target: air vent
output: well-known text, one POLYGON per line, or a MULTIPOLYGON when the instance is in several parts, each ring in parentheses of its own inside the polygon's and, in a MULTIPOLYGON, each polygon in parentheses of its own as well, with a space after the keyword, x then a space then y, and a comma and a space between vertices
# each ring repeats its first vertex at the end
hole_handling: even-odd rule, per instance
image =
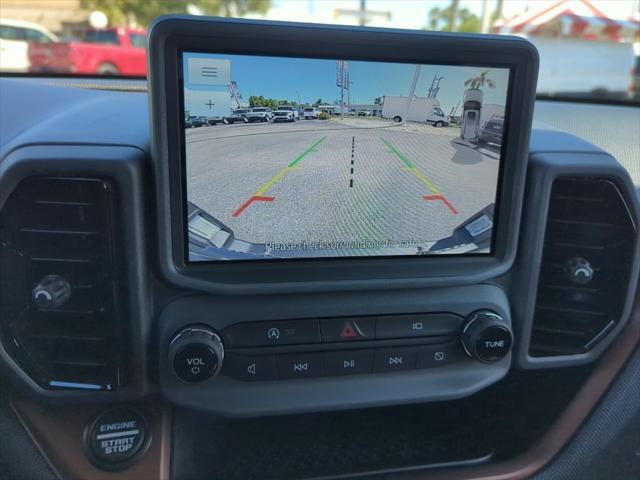
POLYGON ((3 344, 19 365, 42 387, 99 390, 113 390, 123 381, 119 358, 122 352, 121 327, 124 306, 120 302, 123 277, 119 269, 121 258, 115 250, 115 193, 110 183, 99 179, 36 177, 23 181, 10 196, 0 214, 0 322, 3 344), (35 291, 40 292, 40 303, 34 300, 35 291), (44 293, 33 289, 38 285, 44 286, 44 293), (51 291, 56 293, 48 303, 51 291))
POLYGON ((635 226, 622 196, 614 183, 606 179, 592 178, 564 178, 555 180, 552 188, 530 345, 530 354, 537 357, 571 355, 586 353, 610 332, 621 319, 629 284, 636 232, 635 226))

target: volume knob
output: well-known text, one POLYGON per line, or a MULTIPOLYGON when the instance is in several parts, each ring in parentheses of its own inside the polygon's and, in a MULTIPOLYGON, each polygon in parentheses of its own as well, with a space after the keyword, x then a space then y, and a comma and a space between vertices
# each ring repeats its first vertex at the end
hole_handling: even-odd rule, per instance
POLYGON ((181 380, 188 383, 200 383, 212 378, 220 372, 224 356, 224 349, 221 339, 214 330, 204 326, 195 325, 185 328, 175 335, 169 346, 169 363, 172 367, 176 376, 181 380))
POLYGON ((510 351, 513 341, 513 336, 510 328, 506 321, 496 313, 488 310, 482 310, 473 313, 468 317, 467 322, 463 330, 462 339, 463 346, 468 355, 477 360, 484 363, 492 363, 498 361, 506 356, 510 351))

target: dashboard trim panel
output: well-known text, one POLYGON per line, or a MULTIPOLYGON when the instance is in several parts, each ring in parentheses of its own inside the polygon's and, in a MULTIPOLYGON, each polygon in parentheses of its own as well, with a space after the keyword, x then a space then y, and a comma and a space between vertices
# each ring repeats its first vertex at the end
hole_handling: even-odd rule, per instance
POLYGON ((7 367, 7 373, 21 389, 30 394, 52 399, 100 399, 104 401, 117 401, 139 397, 149 390, 147 362, 144 345, 150 329, 151 313, 146 294, 149 284, 145 236, 144 206, 143 165, 147 157, 140 149, 133 147, 97 145, 41 145, 24 145, 14 150, 0 162, 0 208, 17 185, 25 178, 35 176, 101 177, 115 180, 121 192, 121 204, 128 206, 118 213, 123 220, 122 230, 123 254, 127 254, 126 271, 128 290, 126 300, 128 307, 130 329, 125 332, 130 365, 138 365, 130 371, 129 383, 114 391, 100 392, 44 389, 24 373, 11 357, 0 342, 0 359, 7 367))

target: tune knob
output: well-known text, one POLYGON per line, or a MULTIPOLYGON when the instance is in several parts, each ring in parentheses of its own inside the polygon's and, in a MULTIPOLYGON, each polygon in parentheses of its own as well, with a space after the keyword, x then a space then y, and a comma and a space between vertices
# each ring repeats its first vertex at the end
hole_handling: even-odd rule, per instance
POLYGON ((511 348, 513 340, 511 329, 504 319, 494 312, 487 310, 481 310, 471 314, 468 318, 462 334, 462 342, 464 349, 469 356, 484 363, 490 363, 498 361, 508 354, 511 348))
POLYGON ((173 369, 176 376, 181 380, 188 383, 200 383, 213 377, 220 372, 224 356, 224 349, 221 339, 215 331, 205 326, 196 325, 187 327, 175 335, 169 346, 169 362, 173 369))
POLYGON ((71 295, 71 287, 68 281, 64 278, 58 275, 48 275, 43 278, 40 281, 32 290, 32 298, 37 305, 42 308, 55 308, 59 307, 68 301, 71 295))

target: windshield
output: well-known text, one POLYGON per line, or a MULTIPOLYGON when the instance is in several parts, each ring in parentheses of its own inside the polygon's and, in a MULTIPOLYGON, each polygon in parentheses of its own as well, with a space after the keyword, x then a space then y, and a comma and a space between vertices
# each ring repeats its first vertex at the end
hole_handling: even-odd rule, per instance
MULTIPOLYGON (((191 0, 187 1, 141 0, 76 0, 44 2, 40 0, 0 0, 2 16, 0 20, 0 71, 25 74, 145 77, 147 61, 141 51, 146 45, 146 30, 153 19, 164 14, 212 15, 243 18, 440 31, 450 31, 522 36, 532 42, 540 53, 540 69, 537 93, 540 97, 579 98, 590 100, 640 103, 640 0, 343 0, 191 0), (75 49, 56 48, 56 43, 91 43, 102 47, 82 49, 83 55, 74 55, 75 49), (107 59, 103 49, 111 49, 107 59)), ((459 113, 452 107, 443 112, 435 111, 439 115, 456 117, 459 113)), ((290 110, 294 108, 269 103, 269 107, 290 110)), ((321 105, 334 104, 333 99, 319 99, 321 105)), ((296 93, 292 92, 289 102, 296 104, 296 93)), ((242 91, 242 85, 234 85, 230 90, 242 91)), ((369 103, 369 99, 357 99, 359 103, 369 103)), ((352 90, 358 92, 355 83, 352 90)))

